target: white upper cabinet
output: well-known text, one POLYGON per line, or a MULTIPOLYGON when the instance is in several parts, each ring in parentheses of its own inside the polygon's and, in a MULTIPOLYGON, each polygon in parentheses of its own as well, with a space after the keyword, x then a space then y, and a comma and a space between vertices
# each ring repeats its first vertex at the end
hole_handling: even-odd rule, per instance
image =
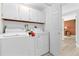
POLYGON ((2 6, 2 18, 12 19, 17 20, 22 20, 36 22, 44 22, 45 18, 43 17, 46 16, 42 14, 44 13, 39 10, 29 7, 26 6, 22 4, 14 3, 3 3, 2 6))
POLYGON ((42 12, 38 10, 31 8, 30 9, 30 19, 31 21, 40 22, 44 22, 44 16, 42 12))
POLYGON ((2 18, 15 19, 16 20, 18 16, 18 8, 16 3, 3 3, 2 6, 2 18))
POLYGON ((19 11, 18 15, 21 20, 25 20, 29 21, 29 7, 23 5, 19 5, 19 8, 18 13, 19 11))
POLYGON ((37 19, 37 14, 35 9, 31 8, 30 9, 30 13, 29 17, 30 15, 30 20, 33 21, 35 21, 36 23, 37 19))
POLYGON ((38 22, 44 22, 44 16, 42 12, 38 10, 36 12, 36 18, 38 22))

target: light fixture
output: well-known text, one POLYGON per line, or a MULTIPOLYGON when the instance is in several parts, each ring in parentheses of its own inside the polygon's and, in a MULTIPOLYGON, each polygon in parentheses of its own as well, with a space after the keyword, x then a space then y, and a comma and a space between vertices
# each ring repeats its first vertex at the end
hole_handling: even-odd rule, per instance
POLYGON ((63 27, 66 29, 67 29, 67 26, 63 27))

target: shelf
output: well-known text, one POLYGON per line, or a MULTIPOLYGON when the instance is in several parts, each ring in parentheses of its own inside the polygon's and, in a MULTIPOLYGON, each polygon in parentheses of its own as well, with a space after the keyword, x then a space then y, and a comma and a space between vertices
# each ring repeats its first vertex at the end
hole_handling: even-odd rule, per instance
POLYGON ((39 22, 27 21, 21 20, 17 20, 11 19, 1 18, 6 21, 11 21, 20 22, 31 23, 40 24, 44 24, 46 23, 39 22))

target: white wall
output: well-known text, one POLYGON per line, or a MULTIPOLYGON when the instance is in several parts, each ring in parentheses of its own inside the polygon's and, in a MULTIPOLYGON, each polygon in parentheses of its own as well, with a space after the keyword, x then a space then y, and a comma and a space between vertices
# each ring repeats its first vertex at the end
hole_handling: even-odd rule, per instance
POLYGON ((77 11, 76 14, 76 47, 79 48, 79 11, 77 11))
POLYGON ((26 28, 24 27, 26 23, 27 25, 28 23, 28 27, 32 29, 32 27, 33 29, 35 25, 36 26, 42 30, 44 30, 44 24, 41 24, 29 23, 17 22, 7 21, 2 22, 5 24, 3 25, 6 25, 8 29, 20 29, 24 30, 26 28))
POLYGON ((52 6, 45 9, 46 13, 46 22, 45 31, 50 32, 50 53, 52 53, 54 55, 59 55, 60 53, 59 54, 60 50, 60 44, 62 37, 61 38, 62 34, 62 17, 61 19, 62 15, 61 17, 62 12, 61 14, 61 8, 60 4, 52 4, 52 6), (61 32, 61 33, 60 34, 60 32, 61 32))
POLYGON ((62 17, 64 20, 75 19, 76 18, 76 14, 79 8, 79 3, 73 3, 75 4, 72 3, 68 3, 70 4, 62 5, 62 17))
POLYGON ((62 19, 64 19, 64 21, 71 20, 71 19, 75 19, 76 17, 76 13, 69 13, 71 14, 67 14, 63 16, 62 15, 62 19))

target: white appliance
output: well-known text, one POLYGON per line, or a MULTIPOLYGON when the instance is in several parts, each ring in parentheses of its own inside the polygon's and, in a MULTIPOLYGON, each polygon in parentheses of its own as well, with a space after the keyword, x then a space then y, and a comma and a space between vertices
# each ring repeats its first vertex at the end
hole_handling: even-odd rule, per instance
POLYGON ((38 55, 36 56, 42 55, 48 52, 49 50, 49 44, 48 40, 49 42, 48 38, 48 34, 44 33, 42 33, 42 35, 41 33, 39 37, 30 37, 23 35, 16 35, 8 36, 10 35, 5 35, 2 37, 0 37, 0 42, 1 46, 0 44, 1 49, 0 47, 1 52, 1 56, 34 56, 38 55))

